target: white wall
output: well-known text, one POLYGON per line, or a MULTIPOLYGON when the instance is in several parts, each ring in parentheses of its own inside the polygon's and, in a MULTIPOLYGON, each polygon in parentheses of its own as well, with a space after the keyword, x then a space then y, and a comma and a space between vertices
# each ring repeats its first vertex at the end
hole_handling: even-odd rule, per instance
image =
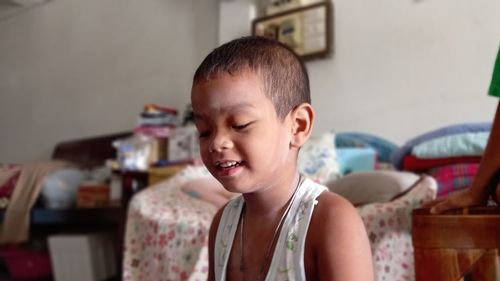
POLYGON ((339 131, 354 130, 375 133, 400 144, 420 133, 442 126, 460 122, 491 121, 498 101, 486 95, 490 81, 495 58, 500 42, 500 1, 494 0, 339 0, 335 2, 335 53, 331 59, 308 63, 311 79, 313 104, 318 114, 315 133, 330 129, 339 131))
POLYGON ((44 5, 36 7, 0 22, 0 162, 20 162, 32 159, 47 158, 56 143, 63 140, 127 130, 132 128, 143 105, 150 102, 173 106, 183 110, 188 102, 192 75, 195 68, 210 49, 217 45, 218 0, 53 0, 44 5))
MULTIPOLYGON (((47 157, 57 141, 131 129, 143 104, 149 102, 169 104, 181 109, 188 103, 192 72, 201 60, 217 44, 218 0, 52 0, 47 4, 30 10, 0 23, 0 162, 16 162, 47 157)), ((400 144, 419 133, 452 123, 491 120, 497 101, 486 96, 494 60, 500 41, 500 0, 336 0, 335 5, 335 54, 330 58, 307 63, 310 72, 314 106, 317 112, 316 135, 328 129, 364 131, 378 134, 400 144)))

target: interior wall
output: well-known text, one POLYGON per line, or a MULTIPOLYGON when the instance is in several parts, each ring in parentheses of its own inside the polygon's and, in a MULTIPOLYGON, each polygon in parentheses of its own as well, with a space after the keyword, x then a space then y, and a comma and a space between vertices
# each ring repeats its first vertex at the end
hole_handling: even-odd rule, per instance
POLYGON ((47 3, 22 12, 0 22, 0 162, 22 162, 30 160, 48 158, 55 144, 64 140, 128 130, 134 127, 138 114, 146 102, 172 106, 183 110, 188 102, 192 75, 196 67, 210 49, 217 45, 218 0, 212 0, 52 0, 47 3))
MULTIPOLYGON (((19 162, 47 157, 58 141, 132 129, 143 104, 153 102, 176 107, 182 110, 188 102, 192 73, 204 56, 217 45, 218 0, 53 0, 0 22, 0 162, 19 162)), ((346 131, 360 131, 374 133, 400 144, 417 134, 448 124, 491 120, 497 101, 486 96, 494 59, 500 43, 500 0, 335 0, 334 5, 334 53, 331 57, 306 63, 310 73, 313 104, 316 110, 315 135, 327 130, 346 131)))
POLYGON ((382 136, 399 144, 418 134, 446 125, 465 122, 491 121, 498 101, 486 95, 490 81, 494 62, 500 43, 500 0, 381 0, 377 1, 361 0, 336 0, 334 4, 334 46, 335 52, 331 58, 308 63, 310 74, 313 104, 317 113, 315 134, 326 130, 370 132, 382 136))

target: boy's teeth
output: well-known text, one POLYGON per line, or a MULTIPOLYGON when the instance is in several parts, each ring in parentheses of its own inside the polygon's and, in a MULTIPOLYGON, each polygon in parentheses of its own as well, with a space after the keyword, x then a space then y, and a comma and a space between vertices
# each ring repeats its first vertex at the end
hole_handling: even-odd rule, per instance
POLYGON ((220 166, 223 168, 225 168, 233 166, 237 164, 237 162, 235 161, 232 161, 228 162, 220 163, 220 166))

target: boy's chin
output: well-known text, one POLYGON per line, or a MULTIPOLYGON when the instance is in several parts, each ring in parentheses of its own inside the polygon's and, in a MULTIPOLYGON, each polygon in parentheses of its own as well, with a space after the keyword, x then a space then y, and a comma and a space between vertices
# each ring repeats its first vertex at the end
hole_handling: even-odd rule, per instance
POLYGON ((221 177, 216 177, 216 178, 223 186, 227 191, 234 193, 245 193, 248 188, 240 179, 234 177, 228 178, 230 177, 225 177, 219 178, 221 177))

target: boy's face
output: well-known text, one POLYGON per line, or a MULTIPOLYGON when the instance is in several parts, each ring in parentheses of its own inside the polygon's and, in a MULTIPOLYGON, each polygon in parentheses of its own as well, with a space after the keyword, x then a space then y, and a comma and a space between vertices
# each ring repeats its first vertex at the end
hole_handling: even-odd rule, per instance
POLYGON ((222 74, 211 80, 193 85, 191 96, 196 126, 200 135, 200 149, 203 162, 214 177, 218 179, 228 191, 244 193, 256 191, 264 187, 270 187, 279 183, 281 176, 290 175, 290 169, 295 169, 295 158, 290 147, 290 140, 292 132, 289 115, 282 122, 278 117, 272 102, 264 93, 264 86, 259 75, 251 71, 244 71, 232 76, 228 74, 222 74))

